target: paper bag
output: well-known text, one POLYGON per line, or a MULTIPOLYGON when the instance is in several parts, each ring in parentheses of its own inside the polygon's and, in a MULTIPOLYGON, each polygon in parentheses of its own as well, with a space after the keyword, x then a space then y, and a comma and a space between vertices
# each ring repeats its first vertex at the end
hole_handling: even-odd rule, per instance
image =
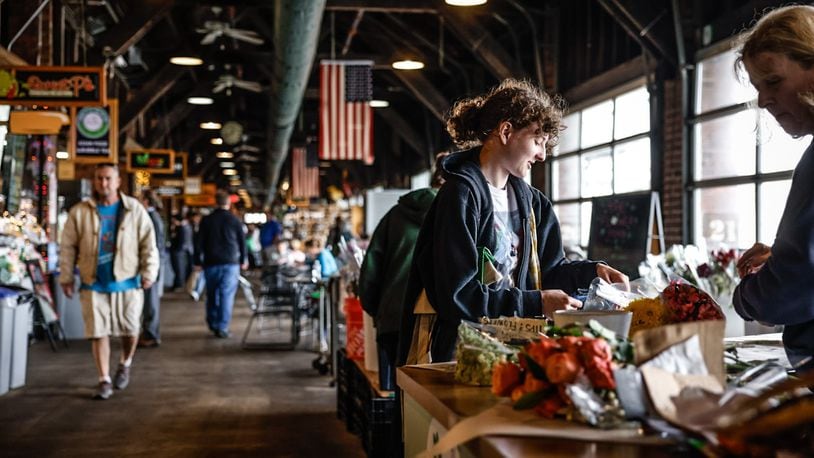
POLYGON ((725 385, 724 348, 724 337, 725 321, 699 321, 662 326, 637 332, 633 337, 635 352, 635 364, 638 366, 654 357, 666 349, 695 335, 699 336, 701 349, 709 374, 715 377, 721 385, 725 385))

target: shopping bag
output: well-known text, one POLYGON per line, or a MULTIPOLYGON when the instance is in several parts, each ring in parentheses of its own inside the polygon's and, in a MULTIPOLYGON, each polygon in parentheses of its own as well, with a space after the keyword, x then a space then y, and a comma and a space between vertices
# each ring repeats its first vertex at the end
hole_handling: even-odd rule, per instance
POLYGON ((430 353, 431 347, 431 335, 437 317, 436 312, 430 303, 427 297, 426 291, 422 290, 414 306, 414 311, 415 319, 410 347, 407 359, 406 364, 410 365, 419 364, 427 364, 432 362, 430 353))

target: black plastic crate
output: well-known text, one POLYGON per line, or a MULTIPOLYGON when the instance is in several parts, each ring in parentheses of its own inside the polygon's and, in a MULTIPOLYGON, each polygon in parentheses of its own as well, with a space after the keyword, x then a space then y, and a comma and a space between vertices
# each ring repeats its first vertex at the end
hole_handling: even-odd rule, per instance
POLYGON ((368 414, 368 421, 372 424, 376 425, 381 424, 387 424, 392 423, 394 419, 393 417, 396 413, 395 404, 395 398, 379 398, 375 397, 370 399, 367 410, 368 414))
POLYGON ((338 363, 336 379, 337 393, 337 418, 342 421, 347 421, 348 415, 349 381, 344 348, 337 351, 337 359, 338 363))
POLYGON ((400 441, 394 440, 393 423, 370 423, 365 431, 363 435, 363 446, 369 457, 392 457, 401 455, 396 448, 401 446, 400 441))

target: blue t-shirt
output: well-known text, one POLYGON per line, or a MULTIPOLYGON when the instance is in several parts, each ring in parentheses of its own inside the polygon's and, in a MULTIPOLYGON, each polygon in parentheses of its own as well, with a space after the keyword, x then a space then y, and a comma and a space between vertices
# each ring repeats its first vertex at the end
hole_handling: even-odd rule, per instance
POLYGON ((121 203, 117 202, 108 206, 98 205, 97 209, 100 221, 100 227, 96 281, 91 285, 82 284, 82 288, 107 293, 123 291, 140 287, 140 280, 138 276, 116 282, 113 273, 113 260, 116 247, 116 216, 121 203))

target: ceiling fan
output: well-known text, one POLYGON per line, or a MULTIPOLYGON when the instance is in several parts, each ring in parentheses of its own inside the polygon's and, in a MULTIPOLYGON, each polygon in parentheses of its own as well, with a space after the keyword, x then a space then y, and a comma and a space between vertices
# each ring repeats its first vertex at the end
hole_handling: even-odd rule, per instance
POLYGON ((201 41, 201 45, 208 45, 214 43, 216 39, 222 36, 226 36, 252 44, 257 45, 262 45, 264 41, 259 34, 251 30, 246 29, 234 28, 227 22, 215 20, 208 20, 204 22, 202 29, 197 27, 196 32, 200 33, 205 35, 201 41))
POLYGON ((243 80, 228 74, 223 74, 216 81, 213 90, 214 93, 219 93, 225 90, 227 95, 231 95, 231 88, 235 87, 257 93, 262 92, 263 87, 260 83, 252 81, 243 80))

